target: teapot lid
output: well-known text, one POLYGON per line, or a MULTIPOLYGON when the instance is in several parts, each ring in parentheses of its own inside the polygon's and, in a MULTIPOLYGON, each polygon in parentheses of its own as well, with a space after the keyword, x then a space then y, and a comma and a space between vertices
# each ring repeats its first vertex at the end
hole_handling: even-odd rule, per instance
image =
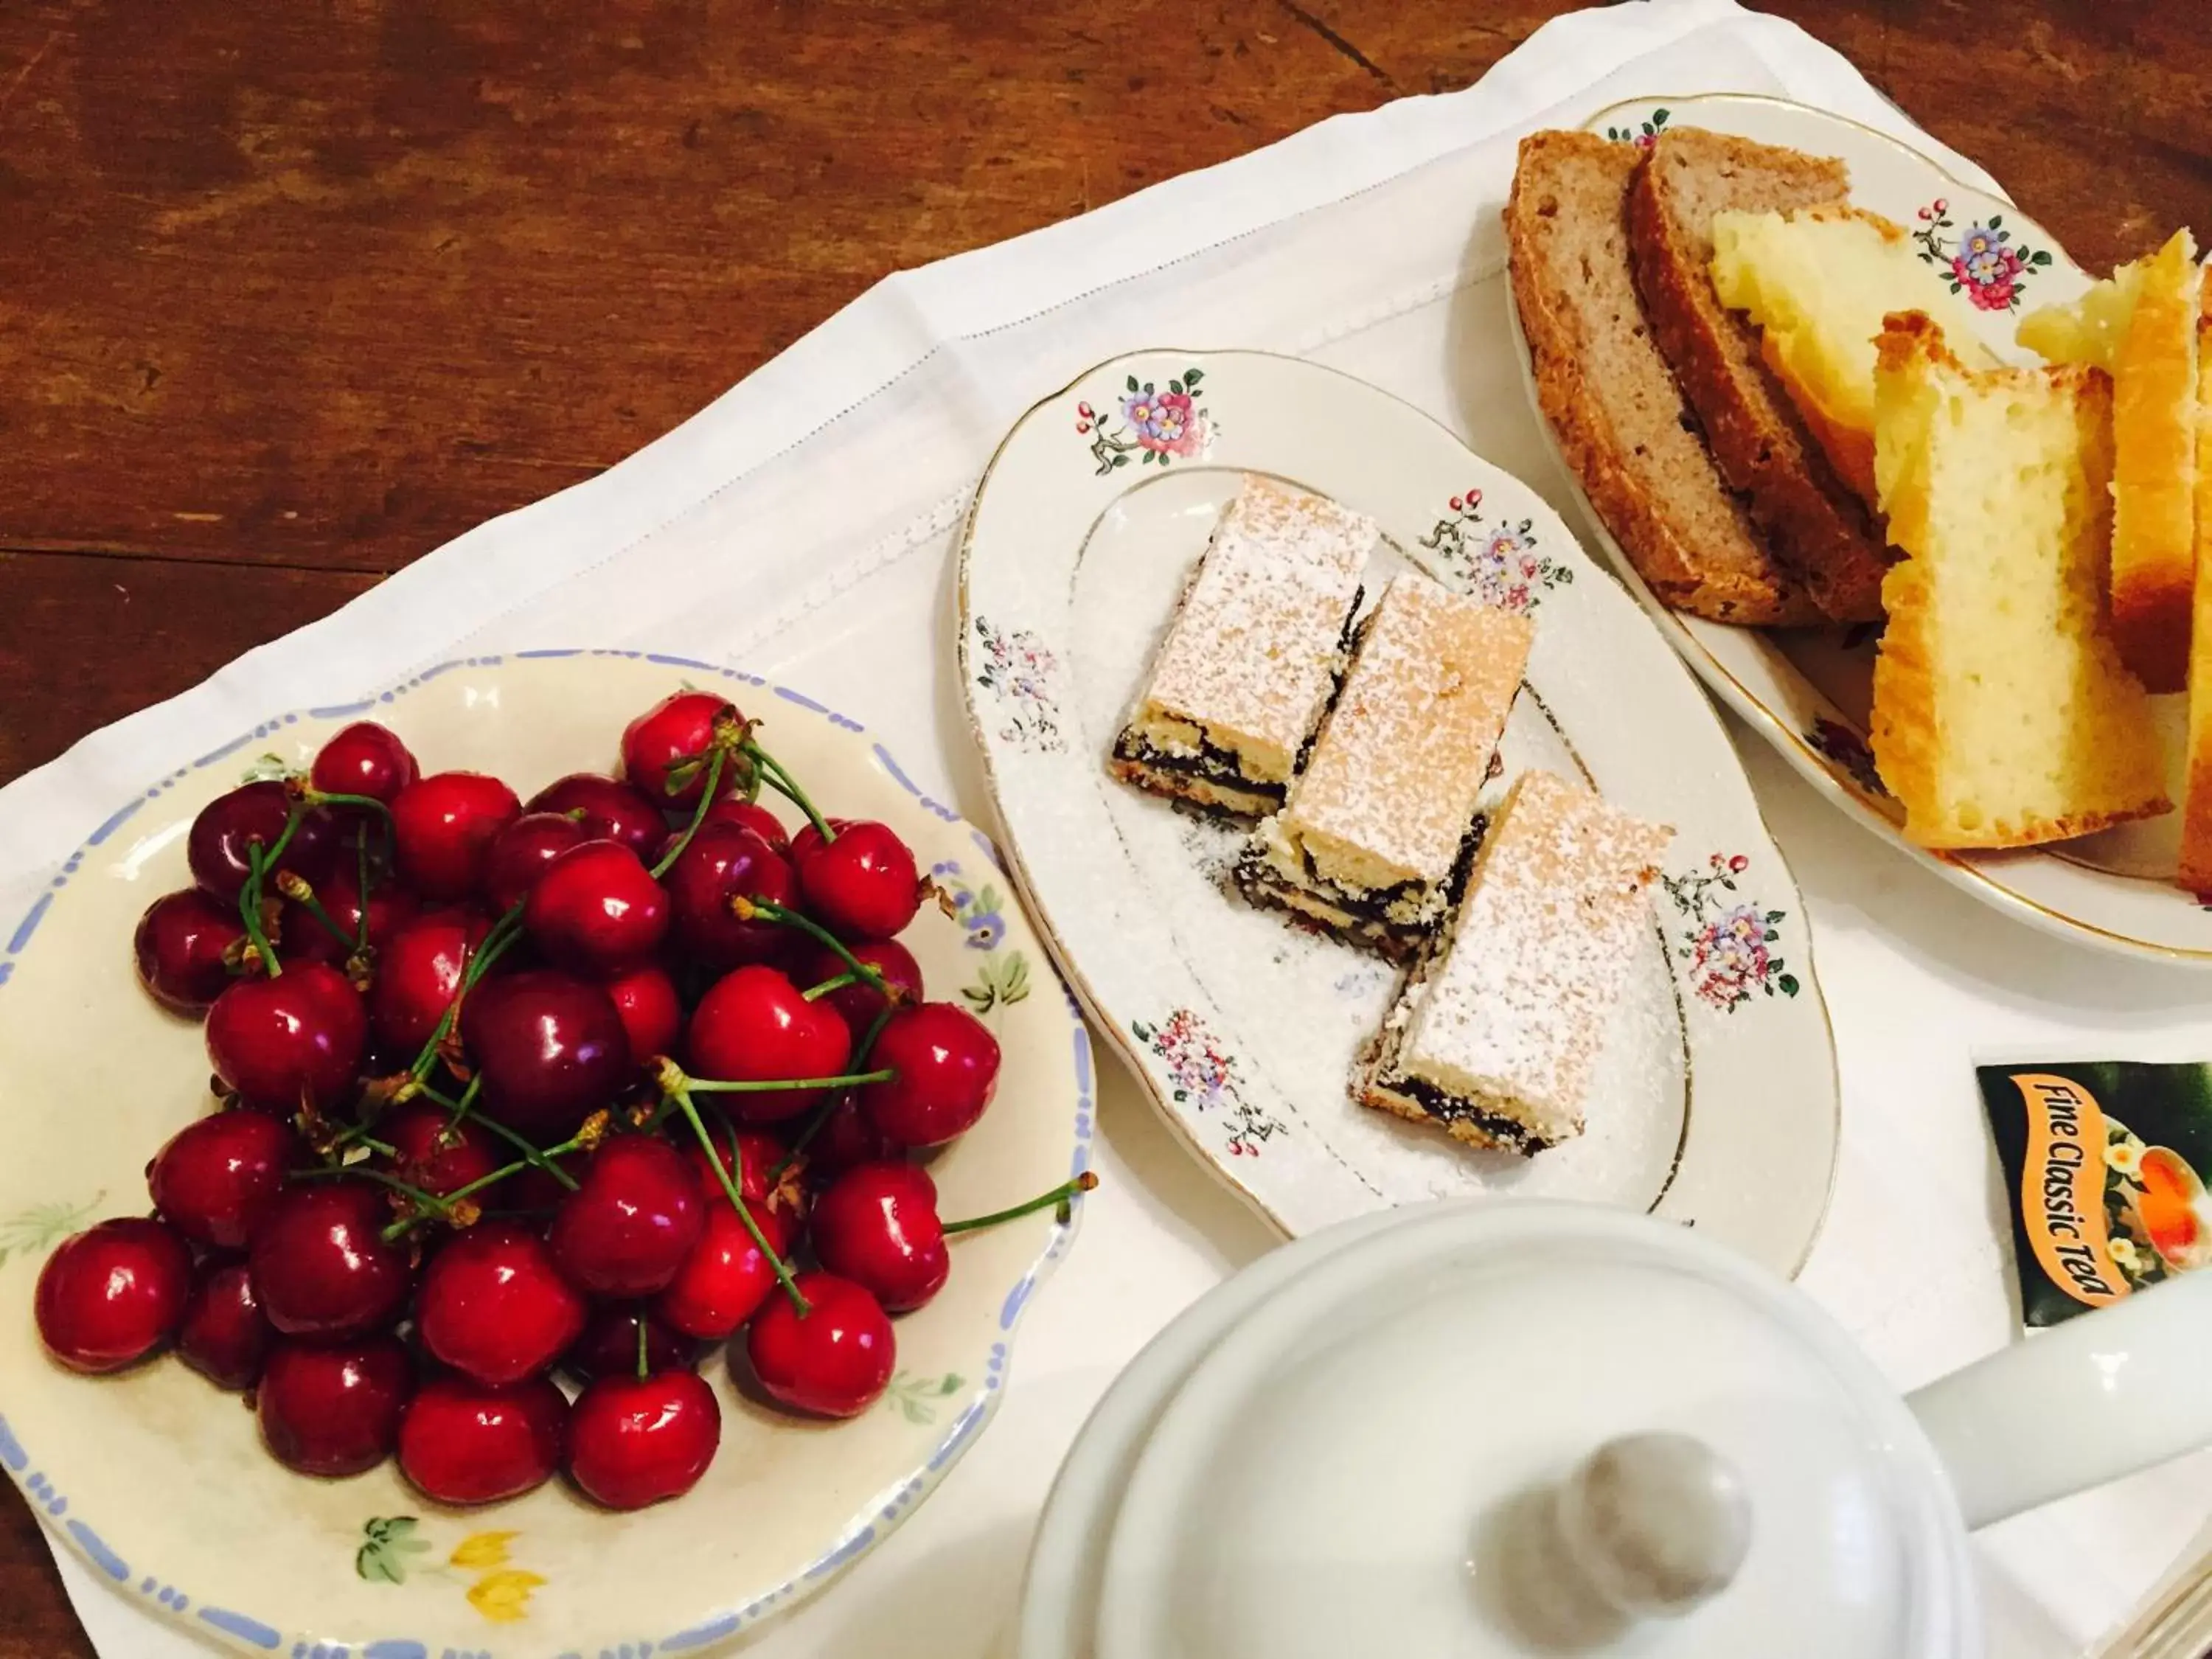
POLYGON ((1953 1659, 1980 1651, 1964 1528, 1936 1455, 1902 1401, 1839 1329, 1789 1285, 1675 1225, 1589 1206, 1492 1200, 1424 1210, 1315 1264, 1248 1316, 1193 1373, 1158 1423, 1124 1496, 1104 1565, 1097 1659, 1341 1659, 1346 1654, 1698 1656, 1698 1659, 1953 1659))

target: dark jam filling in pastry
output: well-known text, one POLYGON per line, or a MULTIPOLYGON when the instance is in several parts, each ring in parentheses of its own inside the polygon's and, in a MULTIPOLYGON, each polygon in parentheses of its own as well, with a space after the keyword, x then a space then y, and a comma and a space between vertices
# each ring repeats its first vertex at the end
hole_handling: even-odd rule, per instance
POLYGON ((1280 803, 1285 792, 1283 785, 1255 780, 1241 771, 1236 755, 1202 738, 1200 753, 1195 756, 1166 752, 1154 746, 1127 729, 1117 738, 1113 751, 1115 758, 1160 772, 1191 776, 1280 803))
MULTIPOLYGON (((1421 925, 1389 915, 1390 906, 1425 891, 1425 884, 1410 880, 1377 890, 1348 890, 1319 875, 1310 854, 1304 854, 1304 882, 1295 890, 1257 849, 1248 849, 1240 858, 1234 875, 1247 895, 1259 900, 1291 890, 1305 890, 1360 921, 1370 923, 1410 942, 1417 941, 1427 930, 1421 925)), ((1487 816, 1478 812, 1470 823, 1444 884, 1443 914, 1455 912, 1464 890, 1476 855, 1486 833, 1487 816)))
POLYGON ((1473 1123, 1502 1147, 1528 1154, 1556 1144, 1536 1134, 1525 1123, 1482 1109, 1421 1079, 1394 1073, 1378 1078, 1376 1085, 1417 1102, 1428 1115, 1443 1122, 1463 1121, 1473 1123))

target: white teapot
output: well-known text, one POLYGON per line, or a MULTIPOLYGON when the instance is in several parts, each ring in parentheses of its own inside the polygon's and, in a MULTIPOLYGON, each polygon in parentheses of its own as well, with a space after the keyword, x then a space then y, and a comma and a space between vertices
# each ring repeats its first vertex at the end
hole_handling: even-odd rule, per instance
MULTIPOLYGON (((1966 1530, 2212 1442, 2212 1273, 2179 1279, 2017 1344, 1900 1401, 1840 1328, 1793 1288, 1680 1228, 1607 1209, 1494 1200, 1406 1211, 1278 1280, 1192 1367, 1133 1453, 1096 1577, 1097 1659, 1358 1659, 1365 1656, 1694 1655, 1702 1659, 1970 1659, 1983 1650, 1966 1530)), ((1023 1653, 1059 1609, 1036 1607, 1034 1567, 1023 1653)))

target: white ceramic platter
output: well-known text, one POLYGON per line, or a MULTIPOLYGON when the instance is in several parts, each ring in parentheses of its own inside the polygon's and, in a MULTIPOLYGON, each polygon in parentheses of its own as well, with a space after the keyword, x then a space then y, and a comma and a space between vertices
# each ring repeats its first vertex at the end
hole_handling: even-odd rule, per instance
POLYGON ((1148 351, 1103 364, 1028 413, 1006 439, 980 488, 963 544, 959 625, 963 681, 1016 873, 1063 969, 1186 1139, 1239 1191, 1293 1236, 1397 1203, 1479 1193, 1569 1196, 1644 1209, 1697 1225, 1786 1273, 1801 1263, 1822 1216, 1834 1158, 1838 1103, 1832 1042, 1812 963, 1802 902, 1712 710, 1655 633, 1531 489, 1479 459, 1421 412, 1351 377, 1294 360, 1246 352, 1148 351), (1652 921, 1588 1103, 1589 1133, 1530 1159, 1480 1152, 1355 1103, 1348 1085, 1356 1056, 1389 1006, 1396 977, 1375 958, 1291 928, 1231 895, 1223 881, 1238 834, 1109 779, 1103 760, 1218 514, 1246 472, 1271 474, 1375 516, 1385 534, 1367 590, 1403 560, 1534 616, 1537 643, 1504 744, 1504 777, 1534 764, 1586 777, 1618 805, 1677 829, 1652 921), (1164 411, 1139 427, 1135 404, 1164 411))
MULTIPOLYGON (((1915 847, 1901 836, 1902 809, 1879 781, 1868 741, 1875 629, 1768 630, 1730 627, 1669 611, 1639 579, 1561 460, 1593 536, 1629 589, 1697 674, 1841 811, 1982 900, 2012 915, 2074 940, 2163 960, 2212 964, 2212 914, 2169 882, 2174 868, 2179 814, 2040 851, 1944 854, 1915 847)), ((1898 140, 1824 111, 1761 95, 1708 94, 1681 98, 1643 98, 1607 106, 1583 125, 1622 143, 1646 143, 1668 126, 1699 126, 1844 160, 1851 172, 1853 201, 1909 228, 1932 283, 1953 286, 1970 302, 1981 340, 2008 362, 2035 362, 2012 338, 2020 318, 2042 304, 2075 300, 2089 283, 2052 237, 2005 200, 1978 191, 1898 140)), ((2153 699, 2168 741, 2176 800, 2180 800, 2184 699, 2153 699)), ((1542 425, 1516 311, 1512 331, 1528 396, 1542 425)))
POLYGON ((997 1100, 980 1125, 931 1163, 946 1215, 981 1213, 1048 1188, 1088 1164, 1092 1109, 1091 1054, 1083 1027, 1020 911, 1006 902, 989 839, 915 787, 862 724, 794 691, 708 664, 628 653, 548 652, 452 663, 355 706, 282 715, 152 781, 93 831, 0 946, 0 1052, 8 1058, 10 1155, 0 1167, 0 1460, 44 1522, 120 1592, 220 1645, 259 1654, 350 1653, 368 1659, 708 1650, 818 1589, 912 1512, 987 1423, 1001 1395, 1018 1316, 1073 1237, 1047 1212, 960 1240, 946 1291, 897 1326, 899 1371, 882 1403, 850 1424, 800 1423, 745 1400, 716 1355, 704 1367, 724 1407, 722 1449, 702 1485, 684 1498, 629 1516, 596 1510, 557 1481, 514 1502, 466 1512, 427 1504, 390 1466, 343 1481, 291 1475, 265 1455, 241 1402, 170 1359, 102 1380, 67 1374, 43 1354, 30 1309, 44 1252, 59 1235, 103 1217, 145 1212, 144 1164, 171 1133, 209 1106, 200 1028, 159 1012, 134 982, 131 932, 150 899, 185 882, 184 836, 196 811, 265 751, 302 763, 338 725, 368 715, 394 726, 429 768, 494 769, 526 794, 567 771, 610 767, 623 720, 685 682, 726 690, 762 723, 761 738, 830 809, 891 823, 959 901, 957 920, 927 910, 907 934, 933 997, 965 999, 996 1031, 1005 1054, 997 1100))

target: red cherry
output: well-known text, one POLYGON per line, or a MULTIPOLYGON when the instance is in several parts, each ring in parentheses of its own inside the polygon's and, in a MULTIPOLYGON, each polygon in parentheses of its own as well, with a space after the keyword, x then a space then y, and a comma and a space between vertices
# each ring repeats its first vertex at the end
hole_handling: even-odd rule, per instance
POLYGON ((376 722, 362 721, 348 725, 326 741, 313 760, 309 778, 314 789, 327 793, 361 794, 390 805, 403 788, 416 781, 420 773, 415 757, 396 734, 376 722))
POLYGON ((696 1485, 714 1457, 720 1437, 720 1413, 710 1386, 694 1371, 677 1368, 643 1378, 610 1375, 591 1383, 574 1402, 565 1436, 564 1461, 571 1479, 592 1498, 611 1510, 635 1510, 685 1492, 696 1485))
POLYGON ((611 840, 584 842, 559 854, 545 867, 529 893, 523 919, 531 939, 550 960, 580 971, 606 975, 645 963, 659 947, 670 926, 669 896, 629 848, 611 840))
MULTIPOLYGON (((853 956, 880 974, 897 991, 902 1005, 919 1004, 924 998, 924 984, 920 967, 908 949, 893 939, 861 941, 849 947, 853 956)), ((824 998, 842 1017, 856 1044, 870 1028, 884 1005, 884 994, 864 981, 857 981, 825 994, 824 998)), ((793 981, 809 988, 850 971, 842 957, 827 945, 817 945, 805 957, 793 981)))
POLYGON ((672 767, 704 756, 714 741, 718 723, 742 720, 735 708, 716 695, 702 691, 680 691, 671 695, 629 723, 623 734, 621 747, 623 777, 651 799, 667 806, 694 804, 705 789, 707 769, 703 763, 681 787, 668 788, 668 775, 672 767))
POLYGON ((721 795, 708 806, 703 823, 727 823, 755 831, 777 854, 788 857, 791 846, 789 835, 778 816, 769 807, 740 793, 721 795))
POLYGON ((417 1300, 417 1323, 423 1343, 434 1358, 480 1382, 495 1386, 516 1382, 549 1368, 574 1342, 584 1326, 586 1303, 562 1276, 544 1242, 532 1230, 509 1222, 483 1222, 457 1235, 432 1257, 423 1274, 417 1300))
POLYGON ((401 1416, 414 1384, 406 1349, 394 1338, 375 1335, 333 1345, 313 1344, 280 1338, 272 1345, 255 1393, 257 1413, 264 1443, 276 1461, 300 1473, 330 1477, 360 1474, 381 1463, 395 1445, 401 1416))
POLYGON ((187 1300, 177 1340, 178 1352, 184 1362, 223 1389, 238 1390, 252 1388, 261 1373, 266 1352, 276 1334, 261 1311, 246 1263, 233 1261, 208 1266, 187 1300))
MULTIPOLYGON (((570 1188, 544 1169, 533 1164, 512 1175, 500 1184, 501 1208, 550 1219, 570 1188)), ((576 1154, 557 1161, 566 1169, 580 1161, 576 1154)))
POLYGON ((289 1123, 258 1111, 225 1111, 192 1121, 168 1140, 149 1166, 149 1186, 155 1207, 186 1239, 206 1249, 242 1250, 295 1170, 307 1161, 305 1147, 289 1123))
POLYGON ((284 970, 280 978, 240 979, 218 998, 206 1018, 206 1045, 212 1067, 222 1082, 252 1104, 286 1114, 305 1103, 320 1108, 336 1103, 349 1092, 367 1048, 368 1021, 362 998, 339 970, 325 963, 305 962, 284 970))
POLYGON ((52 1357, 73 1370, 95 1373, 117 1370, 133 1363, 173 1337, 182 1321, 192 1278, 190 1252, 179 1235, 157 1219, 112 1218, 65 1240, 55 1249, 39 1274, 34 1297, 35 1317, 41 1338, 52 1357))
MULTIPOLYGON (((690 1069, 699 1078, 732 1081, 771 1081, 840 1075, 850 1052, 850 1037, 836 1010, 807 1002, 787 976, 769 967, 750 966, 737 969, 711 987, 695 1011, 686 1035, 690 1069)), ((803 1113, 817 1099, 820 1091, 776 1090, 721 1094, 721 1103, 732 1116, 747 1122, 772 1122, 803 1113)))
POLYGON ((134 939, 137 969, 142 984, 155 1000, 173 1012, 193 1016, 203 1014, 233 981, 225 954, 245 936, 238 903, 221 901, 197 887, 171 893, 155 900, 139 921, 134 939))
POLYGON ((624 1028, 632 1057, 640 1061, 674 1051, 684 1017, 673 981, 664 968, 648 963, 612 977, 605 985, 624 1028))
POLYGON ((406 1299, 412 1279, 406 1248, 381 1237, 393 1214, 380 1190, 356 1181, 297 1182, 283 1192, 255 1231, 249 1256, 254 1291, 270 1322, 283 1334, 328 1340, 371 1332, 392 1322, 406 1299))
POLYGON ((483 889, 494 912, 503 913, 528 896, 554 859, 587 839, 578 822, 562 814, 530 811, 513 820, 492 841, 486 856, 483 889))
MULTIPOLYGON (((296 960, 343 963, 356 952, 360 938, 362 906, 356 872, 342 866, 314 892, 315 897, 345 938, 340 939, 302 904, 287 901, 280 917, 281 940, 280 957, 288 966, 296 960)), ((418 902, 411 893, 388 879, 372 884, 368 904, 368 945, 380 953, 400 930, 413 921, 419 913, 418 902)))
POLYGON ((538 793, 529 803, 529 811, 572 815, 586 839, 616 839, 629 847, 641 858, 655 857, 668 832, 664 807, 627 782, 599 775, 585 773, 568 775, 538 793))
POLYGON ((755 1127, 730 1127, 709 1123, 709 1132, 715 1147, 712 1157, 694 1140, 684 1151, 702 1191, 709 1204, 727 1205, 727 1193, 715 1170, 716 1162, 730 1175, 744 1197, 760 1203, 769 1200, 769 1172, 784 1164, 789 1151, 783 1139, 769 1130, 755 1127))
MULTIPOLYGON (((718 1187, 718 1200, 706 1208, 703 1230, 692 1250, 653 1304, 653 1311, 676 1330, 695 1339, 714 1341, 727 1340, 753 1314, 778 1285, 774 1268, 718 1187)), ((788 1254, 795 1228, 784 1213, 750 1201, 747 1210, 779 1256, 788 1254)))
POLYGON ((876 821, 837 821, 832 823, 836 839, 824 843, 810 823, 793 842, 793 854, 806 910, 831 931, 845 939, 890 939, 905 927, 919 911, 921 879, 912 851, 888 826, 876 821))
POLYGON ((806 1152, 810 1173, 817 1177, 832 1176, 861 1164, 881 1161, 895 1157, 898 1151, 866 1116, 854 1096, 848 1093, 838 1102, 807 1146, 806 1152))
POLYGON ((933 1182, 921 1168, 901 1161, 861 1164, 837 1178, 817 1199, 810 1223, 810 1237, 823 1268, 860 1284, 890 1313, 907 1312, 923 1305, 942 1288, 950 1271, 933 1182))
POLYGON ((469 959, 489 932, 489 923, 473 913, 448 910, 430 913, 400 928, 380 953, 371 994, 371 1015, 378 1040, 395 1064, 409 1064, 430 1038, 447 1008, 459 991, 469 959))
MULTIPOLYGON (((271 781, 246 784, 212 800, 197 815, 187 837, 187 861, 196 884, 216 898, 235 903, 250 872, 248 847, 257 841, 265 852, 283 837, 292 808, 293 799, 284 782, 271 781)), ((295 872, 313 885, 328 876, 339 846, 336 824, 327 810, 312 809, 305 812, 275 868, 295 872)))
POLYGON ((402 790, 391 805, 398 870, 404 880, 427 898, 457 901, 479 890, 493 842, 521 812, 514 793, 498 778, 457 770, 424 777, 402 790))
POLYGON ((571 1134, 591 1112, 608 1103, 633 1072, 626 1034, 615 1005, 601 986, 556 969, 534 969, 483 981, 465 998, 459 1023, 463 1042, 482 1082, 482 1109, 487 1115, 543 1141, 571 1134))
POLYGON ((582 1334, 561 1359, 563 1368, 586 1382, 609 1376, 635 1376, 637 1364, 639 1322, 645 1323, 648 1371, 655 1372, 693 1364, 691 1343, 654 1316, 635 1304, 602 1306, 591 1316, 582 1334))
POLYGON ((465 1378, 447 1376, 430 1381, 416 1392, 400 1417, 397 1451, 402 1472, 414 1486, 434 1501, 459 1505, 478 1504, 517 1497, 543 1484, 557 1468, 568 1403, 551 1381, 540 1377, 503 1387, 489 1387, 465 1378))
POLYGON ((767 919, 742 920, 732 912, 730 901, 737 896, 788 906, 795 902, 797 886, 790 865, 755 833, 732 823, 702 826, 665 875, 677 941, 681 950, 717 971, 777 958, 792 948, 793 930, 767 919))
MULTIPOLYGON (((394 1148, 397 1158, 379 1163, 410 1183, 441 1199, 472 1184, 513 1161, 504 1145, 471 1118, 453 1126, 450 1111, 434 1102, 418 1098, 386 1112, 376 1123, 375 1136, 394 1148)), ((475 1190, 470 1197, 482 1206, 495 1206, 504 1182, 475 1190)))
POLYGON ((850 1418, 866 1409, 882 1395, 896 1367, 896 1341, 890 1321, 867 1291, 852 1281, 824 1271, 799 1274, 796 1285, 811 1310, 802 1317, 787 1297, 771 1299, 748 1327, 747 1353, 762 1386, 772 1398, 795 1410, 832 1418, 850 1418))
POLYGON ((1000 1046, 987 1028, 964 1010, 947 1003, 926 1003, 895 1011, 882 1030, 868 1062, 872 1069, 891 1068, 893 1079, 864 1086, 858 1091, 861 1109, 878 1129, 896 1145, 910 1147, 933 1146, 955 1138, 978 1121, 993 1097, 1000 1059, 1000 1046))
POLYGON ((574 1284, 597 1295, 628 1297, 647 1296, 667 1285, 690 1255, 705 1224, 696 1177, 680 1154, 665 1141, 633 1133, 611 1138, 591 1157, 578 1188, 563 1200, 550 1227, 548 1243, 555 1260, 574 1284))

